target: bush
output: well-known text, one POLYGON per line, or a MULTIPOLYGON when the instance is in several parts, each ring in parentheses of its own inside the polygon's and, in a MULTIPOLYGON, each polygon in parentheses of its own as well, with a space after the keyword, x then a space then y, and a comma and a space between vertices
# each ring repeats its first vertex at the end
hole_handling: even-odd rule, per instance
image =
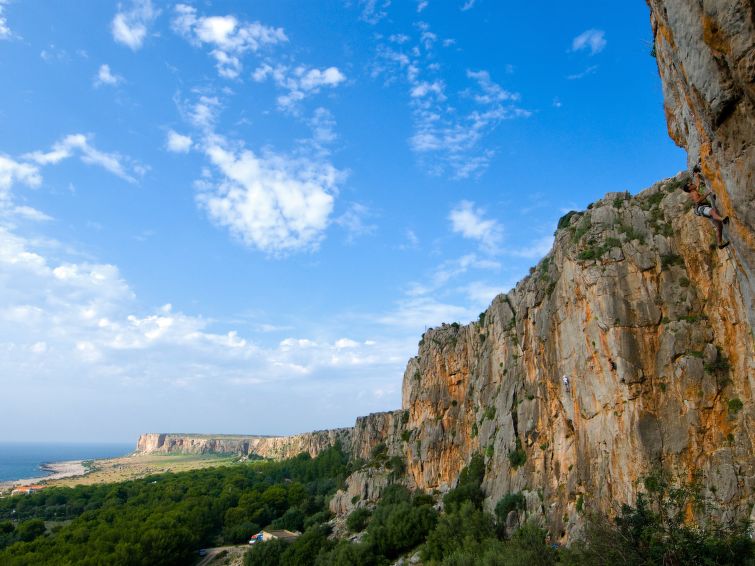
POLYGON ((514 450, 509 452, 508 456, 509 458, 510 464, 513 469, 516 469, 521 466, 526 462, 527 457, 526 453, 522 447, 521 442, 517 436, 516 442, 516 446, 514 450))
POLYGON ((574 215, 580 215, 581 213, 574 211, 569 211, 559 219, 557 226, 557 230, 560 230, 569 226, 571 219, 574 215))
POLYGON ((755 559, 755 544, 748 535, 748 522, 721 524, 711 515, 697 483, 672 485, 665 473, 657 473, 645 478, 646 493, 639 493, 635 507, 623 505, 618 516, 613 521, 602 515, 588 515, 584 540, 577 542, 562 554, 562 563, 586 566, 612 564, 752 564, 755 559))
POLYGON ((677 265, 684 266, 684 261, 682 257, 676 254, 669 254, 661 256, 661 265, 664 270, 672 266, 677 265))
POLYGON ((346 525, 351 532, 356 533, 363 531, 368 523, 372 513, 367 509, 362 507, 355 510, 349 515, 346 521, 346 525))
POLYGON ((371 518, 366 539, 368 543, 379 555, 394 559, 404 552, 413 548, 425 540, 426 535, 435 527, 437 519, 437 513, 430 505, 413 506, 408 502, 404 501, 399 503, 387 504, 379 504, 371 518))
POLYGON ((304 566, 313 565, 318 555, 322 551, 328 551, 334 545, 327 538, 330 533, 330 528, 323 525, 319 525, 311 527, 292 543, 288 544, 288 548, 284 551, 280 558, 280 566, 304 566))
POLYGON ((258 524, 250 522, 245 522, 237 525, 227 526, 223 531, 223 539, 226 543, 233 544, 242 544, 248 542, 252 535, 259 532, 260 528, 258 524))
POLYGON ((496 505, 495 510, 496 518, 499 524, 504 524, 508 515, 511 511, 522 511, 526 509, 526 501, 524 496, 520 491, 515 493, 509 493, 500 499, 496 505))
POLYGON ((320 566, 376 566, 385 562, 381 557, 375 555, 371 547, 365 543, 352 543, 348 541, 341 540, 331 552, 319 555, 315 565, 320 566))
POLYGON ((728 410, 730 415, 733 416, 737 414, 744 406, 742 401, 738 398, 734 398, 728 401, 728 410))
POLYGON ((434 530, 430 533, 422 550, 422 558, 426 561, 439 561, 471 542, 477 542, 487 539, 495 538, 495 531, 493 517, 489 514, 482 511, 470 502, 465 500, 458 508, 453 508, 440 518, 434 530))
POLYGON ((277 539, 253 545, 247 553, 244 562, 245 566, 279 566, 281 557, 287 548, 287 543, 277 539))

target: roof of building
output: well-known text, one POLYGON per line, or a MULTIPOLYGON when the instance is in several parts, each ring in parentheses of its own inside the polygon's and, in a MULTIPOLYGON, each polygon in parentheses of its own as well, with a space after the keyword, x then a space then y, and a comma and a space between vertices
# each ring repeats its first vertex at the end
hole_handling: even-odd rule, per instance
POLYGON ((276 538, 283 540, 290 539, 294 539, 299 537, 301 533, 289 531, 284 529, 285 530, 268 530, 262 531, 276 538))

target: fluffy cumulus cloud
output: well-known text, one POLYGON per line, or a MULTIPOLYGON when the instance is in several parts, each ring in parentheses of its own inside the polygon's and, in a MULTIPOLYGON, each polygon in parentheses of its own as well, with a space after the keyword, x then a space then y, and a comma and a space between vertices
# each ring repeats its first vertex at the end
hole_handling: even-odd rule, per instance
POLYGON ((405 33, 389 36, 388 41, 378 45, 378 57, 372 76, 385 76, 388 83, 403 79, 407 85, 415 132, 409 139, 409 145, 418 157, 420 163, 431 175, 449 174, 458 179, 478 176, 484 172, 497 152, 485 141, 502 121, 522 117, 528 117, 531 113, 519 106, 520 96, 505 89, 495 82, 488 71, 468 69, 466 73, 467 86, 459 91, 450 91, 438 61, 437 49, 450 47, 454 43, 438 37, 426 22, 419 22, 413 42, 405 33))
POLYGON ((606 47, 607 43, 605 37, 605 33, 603 30, 589 29, 579 35, 573 39, 571 50, 574 51, 589 50, 591 56, 601 52, 606 47))
POLYGON ((461 235, 466 238, 478 241, 484 250, 493 254, 498 251, 502 240, 503 232, 502 228, 496 220, 485 218, 485 213, 484 209, 476 207, 475 204, 469 201, 463 201, 452 209, 449 215, 449 219, 451 222, 452 231, 461 235))
POLYGON ((225 78, 233 79, 238 78, 243 68, 242 57, 249 52, 256 52, 264 47, 282 43, 288 40, 283 29, 267 26, 259 22, 241 22, 234 15, 204 17, 199 15, 194 7, 184 4, 175 5, 172 25, 175 32, 179 34, 196 46, 206 46, 215 60, 219 75, 225 78))
POLYGON ((280 108, 289 109, 308 96, 319 92, 324 87, 334 87, 344 82, 347 77, 336 67, 332 66, 324 69, 310 68, 303 66, 298 66, 292 69, 285 66, 272 66, 268 64, 263 64, 254 71, 252 76, 255 81, 262 82, 271 77, 277 86, 287 90, 287 93, 276 98, 280 108))
POLYGON ((151 0, 133 0, 127 9, 118 11, 111 22, 111 31, 115 41, 126 46, 135 51, 141 48, 148 32, 149 27, 156 17, 158 13, 152 5, 151 0))
POLYGON ((101 86, 106 85, 115 86, 123 81, 123 77, 112 72, 108 64, 102 64, 99 68, 97 74, 94 79, 94 86, 101 86))
POLYGON ((191 149, 193 141, 190 136, 179 134, 173 130, 169 130, 166 142, 166 148, 170 151, 176 153, 186 153, 191 149))
POLYGON ((107 153, 99 150, 92 145, 90 136, 83 134, 71 134, 63 138, 54 144, 49 152, 37 151, 25 155, 24 158, 39 165, 47 165, 56 164, 77 154, 84 163, 98 166, 123 179, 130 182, 137 182, 133 174, 138 174, 143 171, 143 167, 117 153, 107 153))
POLYGON ((282 155, 269 151, 259 154, 244 148, 233 147, 220 136, 213 135, 204 143, 204 151, 219 175, 219 179, 204 179, 198 183, 199 189, 198 201, 214 222, 229 229, 233 235, 246 245, 273 255, 279 255, 298 250, 316 249, 329 222, 339 184, 345 175, 325 161, 282 155))

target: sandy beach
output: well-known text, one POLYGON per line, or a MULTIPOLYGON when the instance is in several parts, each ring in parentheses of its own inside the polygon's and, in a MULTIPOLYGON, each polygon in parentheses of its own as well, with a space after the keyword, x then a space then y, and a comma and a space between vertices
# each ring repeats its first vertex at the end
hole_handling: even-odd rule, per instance
POLYGON ((4 482, 0 482, 0 492, 7 491, 19 486, 38 484, 45 484, 50 481, 81 476, 85 475, 88 471, 81 460, 69 461, 40 464, 41 469, 46 472, 51 472, 47 475, 4 482))

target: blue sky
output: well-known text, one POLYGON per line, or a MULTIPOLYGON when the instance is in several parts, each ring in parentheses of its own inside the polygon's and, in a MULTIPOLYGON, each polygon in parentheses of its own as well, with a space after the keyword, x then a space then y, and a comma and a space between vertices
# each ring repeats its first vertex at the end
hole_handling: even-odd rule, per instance
POLYGON ((666 135, 660 80, 648 47, 651 34, 645 2, 548 3, 547 9, 490 0, 369 0, 217 2, 85 2, 0 0, 0 313, 0 382, 5 400, 0 417, 0 440, 130 440, 147 431, 279 434, 350 425, 356 416, 399 407, 403 369, 425 328, 445 321, 469 322, 500 292, 506 292, 549 250, 556 221, 568 209, 581 208, 610 191, 637 191, 684 168, 684 155, 666 135))

